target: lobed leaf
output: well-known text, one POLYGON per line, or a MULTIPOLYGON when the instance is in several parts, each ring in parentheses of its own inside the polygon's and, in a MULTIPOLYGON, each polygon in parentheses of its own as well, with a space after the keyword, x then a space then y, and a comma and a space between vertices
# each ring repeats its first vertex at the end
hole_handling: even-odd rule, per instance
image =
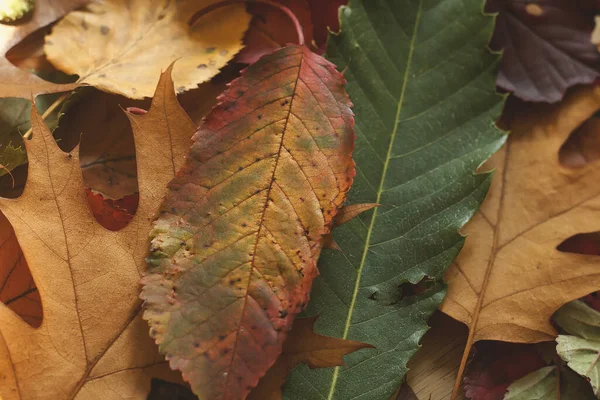
POLYGON ((145 266, 144 260, 147 248, 147 234, 159 203, 166 191, 166 186, 181 163, 191 135, 195 128, 177 102, 168 73, 162 76, 148 115, 130 116, 135 140, 140 186, 140 206, 130 225, 117 232, 108 231, 98 224, 87 207, 77 148, 68 154, 59 149, 53 137, 34 107, 31 114, 33 132, 32 139, 25 142, 29 160, 28 178, 23 194, 17 199, 0 199, 0 208, 12 224, 42 301, 44 319, 39 328, 34 329, 19 318, 5 304, 0 304, 0 334, 4 340, 0 352, 9 354, 0 363, 0 377, 9 377, 5 384, 0 384, 0 396, 7 399, 71 400, 77 398, 105 398, 108 390, 117 396, 140 400, 147 398, 151 376, 175 379, 149 339, 141 316, 138 283, 145 266))
POLYGON ((333 235, 342 252, 324 252, 319 263, 321 275, 314 283, 308 315, 321 315, 315 326, 316 333, 370 343, 376 347, 345 356, 346 366, 333 369, 311 370, 301 365, 291 375, 284 391, 285 399, 385 399, 398 389, 407 370, 406 364, 419 347, 419 341, 427 329, 427 320, 444 298, 443 273, 462 247, 463 239, 458 231, 474 213, 487 193, 491 176, 487 174, 474 175, 476 168, 503 144, 505 138, 492 124, 500 111, 502 98, 495 93, 495 75, 498 57, 488 53, 487 46, 493 27, 493 18, 481 14, 481 0, 351 0, 349 6, 340 9, 341 34, 330 36, 327 55, 348 78, 347 89, 356 107, 357 123, 357 141, 356 148, 357 178, 349 197, 349 203, 374 203, 382 205, 333 230, 333 235))
POLYGON ((241 78, 234 81, 221 97, 221 102, 209 115, 196 135, 185 165, 169 185, 169 194, 161 207, 161 215, 154 225, 150 258, 150 274, 144 278, 142 295, 146 308, 144 315, 151 327, 150 331, 173 368, 180 369, 200 399, 243 399, 280 355, 283 341, 296 315, 306 306, 323 240, 345 199, 355 173, 351 155, 354 147, 353 116, 344 86, 345 81, 332 64, 303 47, 291 45, 262 58, 246 70, 241 78))

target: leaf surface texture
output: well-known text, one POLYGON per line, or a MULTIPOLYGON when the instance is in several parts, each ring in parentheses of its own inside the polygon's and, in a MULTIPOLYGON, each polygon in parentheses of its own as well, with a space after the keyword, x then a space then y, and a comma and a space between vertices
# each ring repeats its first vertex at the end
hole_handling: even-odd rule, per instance
POLYGON ((312 281, 317 274, 316 262, 322 249, 323 236, 329 232, 334 217, 344 202, 355 173, 351 155, 354 145, 353 116, 344 86, 345 80, 332 64, 304 47, 291 45, 262 58, 246 70, 241 78, 233 82, 220 98, 221 102, 207 117, 202 127, 196 134, 185 165, 169 185, 169 194, 161 207, 161 214, 151 235, 150 275, 144 278, 145 319, 149 321, 151 333, 173 368, 180 369, 200 399, 243 399, 280 354, 283 341, 296 315, 306 306, 312 281))
POLYGON ((490 183, 490 175, 473 175, 476 168, 502 145, 505 137, 492 125, 503 100, 493 91, 498 58, 488 52, 487 45, 493 26, 493 18, 481 14, 481 2, 477 0, 394 1, 390 0, 353 1, 341 11, 341 34, 332 37, 326 54, 341 70, 346 69, 347 89, 355 105, 357 139, 355 155, 357 176, 349 197, 349 204, 374 203, 382 205, 333 230, 333 235, 342 252, 324 252, 320 262, 321 275, 314 283, 308 315, 321 315, 315 326, 316 333, 372 344, 377 349, 366 349, 345 356, 345 366, 333 369, 313 370, 301 365, 292 374, 284 391, 284 399, 387 399, 400 387, 408 359, 418 350, 418 342, 427 329, 427 319, 444 297, 443 273, 460 250, 464 240, 457 232, 474 213, 485 196, 490 183), (415 284, 428 279, 433 280, 426 291, 415 290, 415 284))
POLYGON ((33 139, 25 141, 29 162, 28 179, 22 196, 17 199, 0 199, 0 208, 12 225, 42 300, 44 320, 37 330, 23 321, 4 305, 0 305, 0 329, 8 355, 0 366, 0 376, 6 376, 17 384, 0 385, 0 396, 6 399, 77 399, 104 398, 108 389, 119 396, 135 399, 145 399, 150 389, 150 375, 174 378, 147 335, 147 327, 141 318, 138 281, 145 268, 148 232, 160 201, 166 192, 166 186, 181 163, 195 127, 178 104, 168 74, 170 70, 162 78, 149 113, 143 116, 130 116, 136 144, 140 189, 140 204, 136 215, 128 226, 117 232, 108 231, 97 223, 87 206, 77 148, 68 154, 62 152, 34 107, 32 113, 33 139))
POLYGON ((57 24, 46 38, 44 49, 50 62, 65 73, 80 75, 80 82, 92 85, 101 90, 137 99, 151 97, 161 71, 167 68, 173 61, 178 60, 174 68, 173 80, 178 93, 195 88, 199 84, 212 78, 242 47, 241 41, 250 19, 243 5, 233 5, 212 12, 189 27, 189 21, 195 12, 215 3, 217 0, 183 0, 134 0, 126 2, 119 0, 108 0, 89 4, 86 10, 72 12, 57 24))

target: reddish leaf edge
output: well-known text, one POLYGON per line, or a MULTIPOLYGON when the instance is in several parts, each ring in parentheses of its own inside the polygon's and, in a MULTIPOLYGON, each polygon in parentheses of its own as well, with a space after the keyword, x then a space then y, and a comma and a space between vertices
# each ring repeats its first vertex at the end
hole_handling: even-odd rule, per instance
MULTIPOLYGON (((304 44, 302 39, 302 44, 288 44, 263 55, 255 63, 248 65, 239 71, 239 76, 227 83, 224 92, 217 96, 217 102, 206 115, 202 120, 198 127, 197 131, 200 130, 207 119, 214 111, 223 105, 226 99, 226 93, 231 86, 235 86, 238 82, 243 79, 247 70, 265 57, 289 47, 300 47, 307 50, 326 61, 324 66, 331 74, 339 74, 342 83, 345 87, 347 83, 345 76, 345 71, 338 71, 336 66, 321 55, 314 51, 304 44)), ((330 240, 332 229, 341 224, 336 224, 336 217, 345 206, 334 209, 332 213, 328 215, 329 219, 324 225, 324 232, 321 238, 321 244, 324 248, 328 247, 330 243, 335 246, 335 241, 330 240)), ((352 130, 352 144, 348 154, 352 157, 355 147, 356 138, 355 123, 354 117, 349 126, 352 130)), ((356 173, 356 164, 353 158, 351 160, 352 167, 349 172, 350 182, 350 186, 347 192, 351 189, 356 173)), ((279 351, 279 355, 269 366, 262 375, 258 376, 257 383, 262 379, 281 357, 283 349, 283 345, 279 351)), ((351 218, 345 220, 341 223, 347 222, 364 211, 368 210, 381 205, 373 203, 366 203, 362 204, 357 204, 352 206, 368 206, 365 210, 357 213, 351 218)), ((137 114, 143 116, 148 111, 140 109, 126 109, 125 113, 137 114)), ((171 80, 172 70, 177 59, 166 70, 161 73, 161 80, 166 74, 171 80)), ((354 104, 346 91, 344 96, 350 109, 354 109, 354 104)), ((146 272, 140 281, 141 286, 145 286, 150 274, 146 272)), ((227 0, 223 3, 245 3, 248 1, 238 0, 227 0)), ((177 365, 169 362, 169 365, 172 370, 180 370, 177 365)), ((149 331, 150 336, 158 346, 157 340, 152 334, 152 327, 149 331)), ((199 18, 194 15, 190 20, 190 25, 199 18)), ((365 348, 374 348, 376 347, 364 342, 365 348)), ((250 0, 256 2, 268 3, 268 0, 250 0)), ((185 377, 182 373, 183 380, 188 383, 192 383, 185 377)), ((219 7, 208 6, 211 10, 219 7)), ((287 336, 287 331, 284 335, 284 343, 287 336)), ((200 10, 197 14, 201 12, 207 13, 207 11, 200 10)), ((320 274, 317 268, 317 274, 315 278, 320 274)), ((315 317, 313 324, 317 321, 315 317)), ((299 31, 301 34, 301 27, 299 31)))

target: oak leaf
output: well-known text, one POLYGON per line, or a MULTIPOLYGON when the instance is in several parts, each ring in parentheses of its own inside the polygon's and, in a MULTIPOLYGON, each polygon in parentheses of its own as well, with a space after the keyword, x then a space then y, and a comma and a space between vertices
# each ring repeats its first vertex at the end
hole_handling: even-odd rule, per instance
POLYGON ((282 353, 274 364, 251 392, 248 398, 250 400, 281 400, 281 389, 289 372, 297 365, 301 363, 307 364, 311 368, 319 368, 332 367, 344 365, 343 356, 359 349, 373 347, 369 344, 319 335, 312 330, 316 317, 296 320, 283 345, 282 353))
POLYGON ((215 10, 190 26, 188 21, 199 10, 219 0, 186 0, 182 1, 144 0, 134 0, 126 2, 119 0, 108 0, 89 4, 86 10, 72 12, 55 26, 51 34, 46 37, 45 51, 50 62, 65 73, 80 75, 79 82, 91 85, 101 90, 136 99, 152 96, 160 71, 176 60, 173 78, 178 93, 195 88, 199 84, 212 78, 242 47, 242 38, 250 20, 243 5, 233 5, 215 10))
POLYGON ((600 171, 598 162, 593 162, 575 169, 561 164, 558 153, 573 131, 600 108, 600 87, 581 89, 556 106, 521 107, 511 125, 511 133, 505 148, 495 155, 488 167, 494 167, 497 171, 488 197, 477 214, 464 230, 467 237, 465 246, 445 276, 449 285, 448 294, 440 310, 469 326, 470 333, 460 371, 465 365, 468 351, 474 342, 481 340, 495 340, 530 343, 553 340, 556 335, 549 318, 562 305, 600 288, 600 276, 597 256, 563 252, 558 249, 559 245, 573 235, 598 230, 597 210, 600 199, 597 183, 600 171))
POLYGON ((242 400, 275 361, 295 317, 306 306, 312 282, 318 273, 316 263, 322 248, 322 237, 329 232, 334 218, 345 199, 355 174, 352 153, 354 145, 354 119, 344 87, 345 80, 332 64, 304 47, 291 45, 266 56, 246 69, 242 77, 232 82, 195 136, 185 165, 169 185, 169 194, 161 207, 161 215, 153 227, 149 274, 144 278, 142 296, 151 333, 173 368, 180 369, 196 395, 203 399, 242 400))
POLYGON ((140 204, 136 215, 128 226, 117 232, 108 231, 97 223, 87 207, 79 164, 77 148, 68 154, 62 152, 36 110, 32 111, 33 138, 25 143, 30 162, 27 183, 21 197, 17 199, 0 199, 0 208, 12 224, 38 289, 43 304, 44 320, 38 329, 32 328, 4 305, 0 305, 0 332, 9 358, 2 361, 0 375, 16 385, 0 385, 0 394, 5 400, 22 399, 73 399, 104 398, 108 389, 120 396, 135 399, 146 399, 150 386, 150 376, 156 374, 176 380, 161 359, 147 333, 146 325, 141 318, 141 305, 138 299, 139 279, 145 268, 148 232, 160 201, 166 192, 166 185, 181 164, 195 127, 177 103, 169 76, 170 68, 162 77, 148 114, 141 116, 129 115, 135 139, 140 191, 140 204))

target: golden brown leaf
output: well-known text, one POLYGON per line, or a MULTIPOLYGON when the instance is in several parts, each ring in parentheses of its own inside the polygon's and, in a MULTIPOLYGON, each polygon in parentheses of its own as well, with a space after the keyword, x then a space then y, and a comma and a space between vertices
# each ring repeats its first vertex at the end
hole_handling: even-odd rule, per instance
POLYGON ((0 208, 11 222, 40 293, 44 310, 44 321, 37 330, 25 323, 6 307, 0 305, 0 329, 12 362, 0 364, 0 377, 15 376, 17 387, 0 385, 0 395, 10 398, 17 392, 20 399, 104 399, 109 390, 117 396, 133 399, 145 399, 150 388, 150 376, 158 374, 164 378, 176 379, 177 375, 169 371, 147 333, 147 326, 140 316, 140 303, 138 299, 138 282, 145 268, 147 237, 154 214, 166 190, 166 185, 181 164, 195 127, 177 103, 168 70, 162 77, 148 114, 141 116, 129 116, 133 127, 140 185, 140 206, 132 222, 119 232, 107 231, 96 222, 87 207, 81 175, 77 148, 68 155, 60 151, 34 107, 32 114, 33 139, 25 142, 30 160, 28 179, 23 195, 17 199, 0 199, 0 208))
POLYGON ((441 310, 470 327, 469 339, 461 367, 464 367, 469 349, 475 341, 487 339, 528 343, 551 340, 557 335, 550 323, 550 316, 562 305, 600 288, 600 272, 597 256, 561 252, 556 248, 568 238, 579 233, 594 231, 600 229, 600 164, 594 162, 575 168, 561 165, 558 152, 574 130, 600 109, 600 87, 582 89, 557 105, 541 105, 523 110, 513 119, 508 143, 487 165, 497 169, 491 190, 481 209, 466 227, 464 233, 468 235, 465 246, 446 276, 450 288, 441 310))
POLYGON ((173 79, 178 92, 189 90, 213 77, 242 47, 241 41, 249 22, 249 17, 242 4, 220 8, 206 15, 191 26, 187 24, 194 13, 219 0, 186 0, 182 1, 144 0, 108 0, 90 4, 85 11, 72 12, 54 27, 52 34, 46 37, 45 51, 51 63, 64 72, 80 75, 80 82, 92 85, 104 91, 120 94, 130 98, 140 99, 151 96, 156 85, 159 73, 175 60, 179 60, 174 68, 173 79))
POLYGON ((319 335, 312 330, 317 318, 297 319, 284 343, 282 353, 275 364, 270 368, 265 376, 260 380, 258 385, 250 393, 247 400, 281 400, 281 389, 289 372, 298 364, 305 363, 311 368, 319 368, 340 366, 344 365, 343 356, 363 348, 373 348, 371 344, 319 335))

